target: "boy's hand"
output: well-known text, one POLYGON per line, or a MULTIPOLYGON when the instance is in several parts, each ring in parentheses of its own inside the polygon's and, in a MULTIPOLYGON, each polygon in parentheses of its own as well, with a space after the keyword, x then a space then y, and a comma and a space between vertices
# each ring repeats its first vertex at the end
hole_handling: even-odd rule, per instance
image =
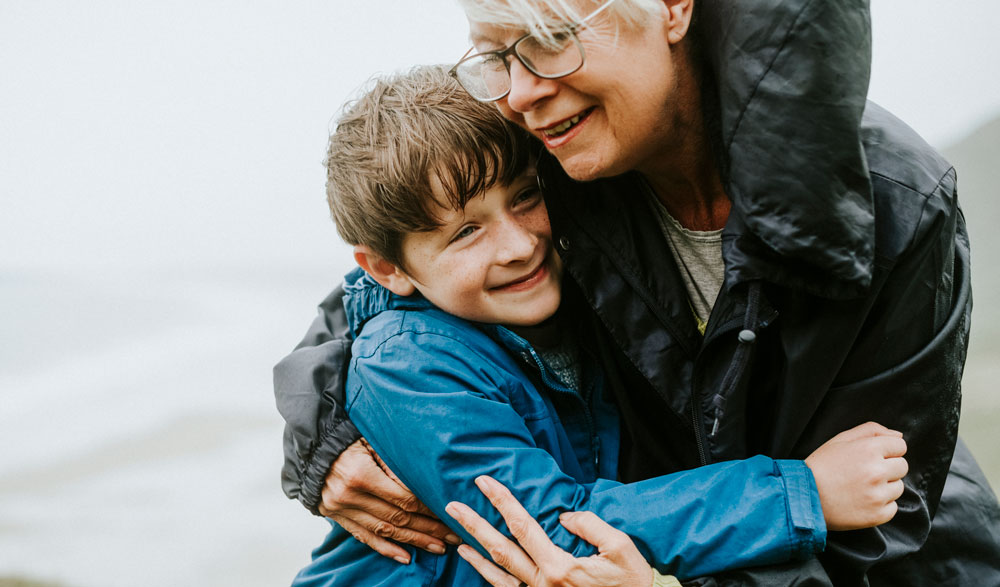
POLYGON ((908 465, 903 456, 906 452, 906 443, 901 434, 871 421, 839 434, 822 445, 805 460, 815 478, 824 515, 828 529, 834 531, 851 530, 876 526, 890 521, 897 511, 896 501, 903 493, 904 487, 902 479, 908 472, 908 465))
POLYGON ((456 544, 461 541, 421 503, 384 465, 364 439, 360 439, 348 447, 334 462, 326 479, 319 508, 320 513, 339 524, 357 539, 383 555, 404 564, 410 563, 410 553, 390 540, 410 544, 436 554, 445 553, 444 539, 456 544))

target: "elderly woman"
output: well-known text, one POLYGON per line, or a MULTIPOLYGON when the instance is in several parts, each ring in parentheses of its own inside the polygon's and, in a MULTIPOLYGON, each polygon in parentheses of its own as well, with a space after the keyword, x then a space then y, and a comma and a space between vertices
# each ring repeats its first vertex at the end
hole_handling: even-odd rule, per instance
MULTIPOLYGON (((700 0, 486 0, 461 0, 469 19, 473 48, 453 73, 478 100, 493 101, 504 115, 537 136, 551 156, 539 168, 553 231, 565 267, 591 308, 579 318, 593 330, 623 419, 620 480, 635 481, 708 463, 758 454, 800 459, 839 431, 870 419, 905 432, 910 470, 895 520, 876 529, 829 534, 827 551, 817 559, 702 579, 698 585, 975 585, 1000 584, 1000 516, 995 497, 957 434, 961 377, 971 310, 968 241, 956 198, 955 171, 906 126, 865 99, 869 59, 868 3, 858 0, 700 0)), ((386 554, 399 556, 399 549, 372 531, 423 547, 439 546, 447 530, 416 511, 413 499, 391 484, 356 443, 357 433, 324 391, 338 388, 336 318, 322 315, 305 341, 275 372, 278 395, 316 396, 317 408, 288 417, 285 488, 312 508, 350 525, 357 537, 386 554)), ((463 515, 463 522, 510 565, 518 580, 481 560, 476 563, 495 585, 542 578, 566 571, 563 558, 538 555, 538 537, 527 535, 526 554, 463 515)), ((508 498, 495 498, 507 514, 520 515, 508 498)))

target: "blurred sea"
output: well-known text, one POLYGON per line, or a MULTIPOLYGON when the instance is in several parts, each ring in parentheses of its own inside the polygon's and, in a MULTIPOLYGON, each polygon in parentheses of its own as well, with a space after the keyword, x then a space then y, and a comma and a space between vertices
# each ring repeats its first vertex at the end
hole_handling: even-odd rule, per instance
POLYGON ((294 273, 222 271, 198 274, 130 273, 94 276, 73 273, 22 273, 0 277, 0 320, 7 334, 0 343, 0 387, 3 397, 0 450, 0 586, 4 577, 30 577, 69 586, 286 585, 327 530, 326 523, 283 497, 279 485, 281 420, 274 407, 269 367, 291 349, 311 319, 312 310, 341 272, 294 273))

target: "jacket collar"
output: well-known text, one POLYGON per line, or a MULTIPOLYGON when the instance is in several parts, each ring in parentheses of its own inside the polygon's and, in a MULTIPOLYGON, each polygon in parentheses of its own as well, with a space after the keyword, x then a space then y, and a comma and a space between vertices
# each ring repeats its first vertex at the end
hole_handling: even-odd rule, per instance
MULTIPOLYGON (((354 338, 358 336, 365 323, 383 312, 391 310, 427 310, 437 308, 433 304, 417 292, 410 296, 399 296, 379 284, 369 275, 360 268, 355 268, 345 276, 343 303, 346 311, 349 327, 354 338)), ((505 347, 530 363, 536 354, 528 341, 502 325, 469 322, 505 347)))
POLYGON ((384 311, 398 309, 426 309, 435 307, 418 293, 408 296, 399 296, 379 284, 361 268, 355 268, 345 276, 343 302, 352 336, 356 338, 365 323, 384 311))

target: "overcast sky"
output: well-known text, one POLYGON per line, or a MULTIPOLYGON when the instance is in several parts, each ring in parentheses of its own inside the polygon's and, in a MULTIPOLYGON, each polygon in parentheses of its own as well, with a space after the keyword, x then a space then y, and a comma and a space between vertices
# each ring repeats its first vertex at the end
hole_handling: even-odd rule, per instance
MULTIPOLYGON (((0 272, 78 269, 85 271, 133 266, 312 265, 347 259, 326 214, 321 163, 330 121, 344 101, 371 75, 418 63, 455 61, 466 49, 465 21, 452 0, 178 1, 91 0, 87 1, 1 0, 0 17, 0 272)), ((875 59, 871 95, 939 146, 946 146, 988 118, 1000 114, 1000 46, 991 41, 1000 18, 1000 1, 958 0, 944 4, 927 0, 874 0, 873 7, 875 59)))

